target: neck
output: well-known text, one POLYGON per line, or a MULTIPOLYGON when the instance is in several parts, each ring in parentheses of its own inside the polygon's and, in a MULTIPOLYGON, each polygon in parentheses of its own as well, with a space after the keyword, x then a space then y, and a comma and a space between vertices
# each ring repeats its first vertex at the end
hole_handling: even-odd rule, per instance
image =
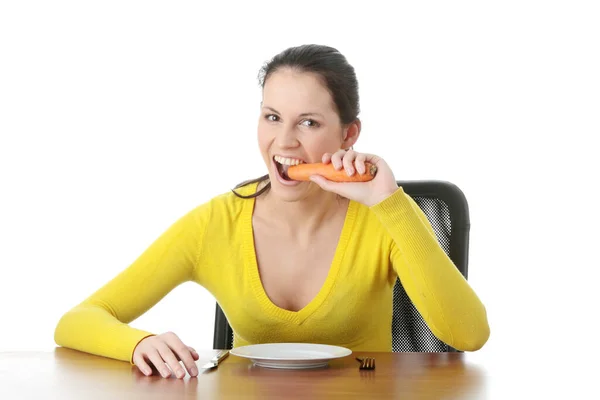
POLYGON ((294 236, 303 235, 312 235, 322 227, 325 221, 329 220, 333 216, 340 212, 344 212, 347 210, 348 200, 337 195, 337 194, 325 191, 319 188, 315 188, 310 194, 303 199, 293 202, 284 201, 274 196, 270 190, 265 193, 262 200, 263 204, 263 210, 271 216, 277 216, 277 218, 270 218, 273 224, 276 224, 281 231, 294 236))

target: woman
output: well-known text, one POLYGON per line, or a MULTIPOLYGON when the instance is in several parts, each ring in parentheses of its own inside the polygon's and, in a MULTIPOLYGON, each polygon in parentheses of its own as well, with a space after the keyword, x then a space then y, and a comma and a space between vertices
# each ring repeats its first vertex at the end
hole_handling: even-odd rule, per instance
POLYGON ((199 374, 194 364, 199 355, 173 333, 155 334, 127 326, 182 282, 195 281, 211 292, 222 307, 234 331, 234 346, 270 342, 302 342, 338 344, 359 351, 391 351, 392 289, 398 275, 406 291, 434 334, 441 340, 459 350, 472 351, 481 348, 490 336, 486 312, 480 300, 440 247, 425 215, 397 184, 393 173, 382 158, 352 150, 360 134, 358 83, 353 69, 336 49, 309 44, 285 50, 262 68, 260 77, 263 93, 258 130, 259 147, 269 173, 265 177, 238 185, 233 192, 220 195, 194 209, 177 221, 123 272, 61 318, 54 334, 57 345, 131 362, 148 376, 154 367, 165 377, 199 374), (291 164, 319 162, 329 163, 351 175, 364 173, 367 160, 378 167, 375 179, 361 183, 335 183, 314 175, 309 183, 289 180, 286 171, 291 164))

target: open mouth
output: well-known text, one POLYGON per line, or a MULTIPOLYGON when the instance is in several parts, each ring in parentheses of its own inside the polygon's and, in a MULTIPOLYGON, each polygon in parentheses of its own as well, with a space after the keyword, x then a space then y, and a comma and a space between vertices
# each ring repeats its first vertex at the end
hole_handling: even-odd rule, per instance
POLYGON ((287 173, 287 171, 289 167, 289 165, 285 165, 277 162, 275 162, 277 169, 278 172, 283 179, 287 181, 291 181, 287 173))
POLYGON ((276 166, 278 172, 282 179, 286 181, 292 181, 287 172, 290 166, 294 165, 303 164, 304 161, 297 159, 288 158, 279 156, 274 156, 273 159, 276 166))

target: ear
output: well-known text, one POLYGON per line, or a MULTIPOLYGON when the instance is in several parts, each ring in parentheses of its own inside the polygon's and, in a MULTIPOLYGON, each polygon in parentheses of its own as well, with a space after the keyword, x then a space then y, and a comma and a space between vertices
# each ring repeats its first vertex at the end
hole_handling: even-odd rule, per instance
POLYGON ((343 128, 343 140, 341 148, 346 149, 351 148, 355 144, 359 137, 361 129, 361 122, 357 117, 357 119, 343 128))

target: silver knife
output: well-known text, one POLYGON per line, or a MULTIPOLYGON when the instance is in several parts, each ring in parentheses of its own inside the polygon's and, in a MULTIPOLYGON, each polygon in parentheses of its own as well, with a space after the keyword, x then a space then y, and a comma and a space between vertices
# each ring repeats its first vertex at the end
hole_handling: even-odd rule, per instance
POLYGON ((219 363, 229 355, 229 350, 220 350, 214 357, 210 359, 210 361, 202 366, 202 368, 206 369, 210 369, 218 366, 219 363))

